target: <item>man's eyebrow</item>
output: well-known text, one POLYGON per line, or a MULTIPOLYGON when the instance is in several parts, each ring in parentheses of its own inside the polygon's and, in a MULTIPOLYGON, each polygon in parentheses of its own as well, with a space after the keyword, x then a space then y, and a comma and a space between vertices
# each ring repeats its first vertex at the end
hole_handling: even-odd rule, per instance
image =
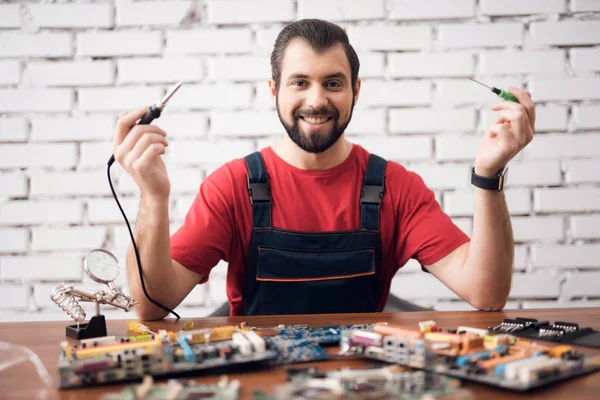
MULTIPOLYGON (((341 72, 337 72, 337 73, 330 74, 326 76, 325 75, 325 80, 338 78, 339 79, 347 79, 346 75, 345 74, 341 72)), ((293 73, 295 74, 290 75, 288 79, 306 79, 311 78, 307 75, 302 73, 293 73)))

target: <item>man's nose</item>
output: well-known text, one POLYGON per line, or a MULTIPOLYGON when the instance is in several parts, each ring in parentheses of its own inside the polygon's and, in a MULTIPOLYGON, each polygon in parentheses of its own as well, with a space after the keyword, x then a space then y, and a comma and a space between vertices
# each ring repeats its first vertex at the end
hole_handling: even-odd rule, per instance
POLYGON ((310 89, 307 95, 306 102, 307 106, 316 110, 319 110, 326 107, 328 103, 328 99, 326 94, 322 87, 316 85, 310 89))

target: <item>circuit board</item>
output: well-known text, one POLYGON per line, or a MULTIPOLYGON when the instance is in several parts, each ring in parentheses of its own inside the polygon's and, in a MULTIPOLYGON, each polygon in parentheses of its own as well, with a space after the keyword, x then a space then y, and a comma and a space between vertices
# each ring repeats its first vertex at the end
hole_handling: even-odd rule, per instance
POLYGON ((529 338, 553 341, 563 343, 591 347, 596 348, 600 348, 600 332, 588 327, 584 328, 580 328, 578 324, 570 322, 560 322, 538 321, 537 319, 517 317, 513 319, 505 319, 501 324, 489 328, 490 331, 496 333, 509 333, 516 336, 529 338))
POLYGON ((60 379, 59 388, 69 388, 140 380, 147 375, 157 378, 171 378, 193 373, 241 366, 253 363, 263 366, 289 364, 301 362, 323 360, 340 356, 335 354, 328 354, 322 345, 334 345, 340 342, 343 330, 372 328, 372 325, 355 325, 314 328, 303 325, 281 326, 270 328, 250 328, 246 326, 226 326, 214 328, 183 331, 177 333, 161 330, 156 334, 152 334, 124 337, 105 337, 80 341, 78 345, 69 346, 67 342, 63 342, 58 364, 60 379))
POLYGON ((359 354, 368 358, 425 370, 514 391, 522 392, 594 372, 600 370, 600 356, 587 356, 568 345, 551 345, 506 334, 498 334, 478 328, 462 327, 445 332, 438 330, 434 321, 424 321, 419 327, 376 324, 374 330, 353 330, 344 332, 341 343, 342 354, 359 354))
POLYGON ((360 399, 393 399, 410 400, 443 398, 443 396, 453 394, 452 400, 471 399, 470 392, 461 388, 460 380, 450 377, 421 370, 398 366, 388 366, 366 369, 344 369, 333 371, 321 371, 317 368, 313 367, 288 370, 287 383, 275 386, 270 396, 259 390, 252 392, 253 400, 289 400, 312 399, 343 399, 347 400, 360 399))
POLYGON ((209 398, 213 400, 237 400, 239 396, 239 381, 236 380, 230 381, 224 376, 217 384, 200 384, 192 380, 187 381, 172 379, 165 383, 154 383, 152 376, 145 376, 141 384, 128 386, 118 392, 109 393, 102 396, 100 400, 163 400, 167 399, 178 400, 188 400, 209 398))

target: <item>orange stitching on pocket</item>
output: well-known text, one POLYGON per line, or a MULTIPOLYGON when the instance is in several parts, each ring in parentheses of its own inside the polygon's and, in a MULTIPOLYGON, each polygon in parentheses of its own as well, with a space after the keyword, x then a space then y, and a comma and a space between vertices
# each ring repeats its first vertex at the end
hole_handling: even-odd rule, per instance
POLYGON ((363 276, 373 275, 376 272, 372 271, 370 272, 362 273, 349 275, 335 276, 331 277, 313 278, 291 278, 287 279, 265 278, 256 278, 257 281, 280 282, 303 282, 320 281, 338 279, 344 279, 363 276))

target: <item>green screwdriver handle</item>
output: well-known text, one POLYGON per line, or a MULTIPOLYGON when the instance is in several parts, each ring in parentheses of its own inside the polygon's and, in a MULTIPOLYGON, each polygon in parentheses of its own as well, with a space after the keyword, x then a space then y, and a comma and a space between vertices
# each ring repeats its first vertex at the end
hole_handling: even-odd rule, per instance
POLYGON ((494 91, 498 96, 506 100, 511 101, 516 103, 520 103, 518 99, 512 94, 509 92, 503 90, 499 90, 499 92, 494 91))

